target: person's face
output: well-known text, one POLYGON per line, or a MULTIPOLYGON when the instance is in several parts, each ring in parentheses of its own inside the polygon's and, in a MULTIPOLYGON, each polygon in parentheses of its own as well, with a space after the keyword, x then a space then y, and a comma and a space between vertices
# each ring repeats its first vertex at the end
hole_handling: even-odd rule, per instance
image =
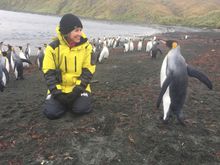
POLYGON ((68 34, 68 39, 73 42, 78 43, 80 42, 80 40, 82 33, 82 28, 78 27, 79 28, 76 28, 68 34))

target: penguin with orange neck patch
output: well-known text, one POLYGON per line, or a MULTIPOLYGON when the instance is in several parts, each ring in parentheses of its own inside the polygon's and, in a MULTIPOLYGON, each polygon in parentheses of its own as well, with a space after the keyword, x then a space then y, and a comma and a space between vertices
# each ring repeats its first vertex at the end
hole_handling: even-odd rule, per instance
POLYGON ((209 89, 212 89, 212 84, 211 82, 206 75, 188 65, 185 60, 181 53, 180 48, 180 47, 177 42, 178 41, 171 40, 167 40, 169 41, 163 41, 169 49, 170 49, 168 53, 165 57, 161 66, 160 79, 161 90, 157 101, 157 108, 159 108, 161 102, 163 99, 163 110, 164 114, 162 119, 164 123, 167 123, 170 116, 172 114, 176 115, 177 119, 181 125, 185 125, 182 116, 182 111, 181 111, 184 104, 187 92, 188 82, 188 76, 196 78, 206 85, 209 89))

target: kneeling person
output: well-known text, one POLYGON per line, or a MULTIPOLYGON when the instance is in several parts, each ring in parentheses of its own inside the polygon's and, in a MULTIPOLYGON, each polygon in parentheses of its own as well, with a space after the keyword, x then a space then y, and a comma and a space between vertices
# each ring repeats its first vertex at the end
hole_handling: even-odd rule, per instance
POLYGON ((92 47, 85 35, 82 31, 83 26, 79 18, 72 14, 66 14, 61 18, 59 26, 56 29, 57 34, 57 38, 47 46, 45 53, 43 64, 42 68, 48 89, 48 94, 44 106, 43 113, 50 119, 56 119, 61 117, 67 110, 71 110, 73 112, 81 114, 88 113, 92 110, 91 105, 90 92, 91 94, 90 83, 92 78, 95 71, 95 60, 91 57, 93 57, 92 47))

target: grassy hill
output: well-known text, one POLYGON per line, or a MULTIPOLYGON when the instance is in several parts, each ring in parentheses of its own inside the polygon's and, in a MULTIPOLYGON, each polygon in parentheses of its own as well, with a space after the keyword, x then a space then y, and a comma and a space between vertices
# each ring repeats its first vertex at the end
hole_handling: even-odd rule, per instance
POLYGON ((201 27, 220 28, 220 0, 182 0, 184 1, 176 0, 73 0, 37 0, 39 1, 31 0, 0 0, 0 9, 30 12, 46 14, 54 14, 61 15, 64 13, 71 12, 82 17, 94 19, 103 19, 108 20, 129 22, 142 23, 152 23, 170 25, 177 25, 194 26, 201 27))

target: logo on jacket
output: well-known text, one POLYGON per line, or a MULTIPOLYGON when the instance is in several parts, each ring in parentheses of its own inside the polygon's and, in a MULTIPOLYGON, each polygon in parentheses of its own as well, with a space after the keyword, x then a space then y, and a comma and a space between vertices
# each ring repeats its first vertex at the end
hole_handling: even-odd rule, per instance
POLYGON ((88 93, 84 93, 86 92, 82 93, 81 92, 81 96, 84 96, 88 97, 88 93))

